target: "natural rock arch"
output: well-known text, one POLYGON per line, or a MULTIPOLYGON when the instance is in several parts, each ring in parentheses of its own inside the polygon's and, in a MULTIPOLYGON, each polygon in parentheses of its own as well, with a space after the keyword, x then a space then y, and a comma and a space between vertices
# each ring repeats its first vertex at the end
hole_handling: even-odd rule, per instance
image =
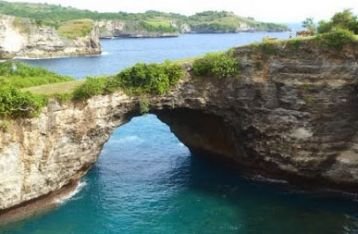
MULTIPOLYGON (((358 103, 357 88, 358 67, 357 62, 357 49, 345 50, 340 55, 329 53, 323 50, 308 46, 298 51, 291 51, 281 47, 276 56, 266 57, 260 56, 247 48, 238 49, 236 53, 240 58, 240 79, 193 78, 188 77, 182 81, 166 95, 148 97, 151 112, 155 114, 164 122, 168 124, 179 139, 193 151, 204 151, 218 159, 232 162, 251 172, 297 179, 351 190, 357 193, 358 169, 357 144, 358 117, 357 108, 358 103)), ((128 96, 121 92, 108 95, 94 97, 82 103, 60 103, 52 100, 38 118, 17 120, 9 131, 0 136, 0 177, 5 179, 0 182, 0 209, 7 209, 38 198, 59 190, 65 186, 79 180, 96 160, 104 144, 109 138, 114 129, 129 121, 131 117, 139 115, 139 103, 141 98, 128 96)))

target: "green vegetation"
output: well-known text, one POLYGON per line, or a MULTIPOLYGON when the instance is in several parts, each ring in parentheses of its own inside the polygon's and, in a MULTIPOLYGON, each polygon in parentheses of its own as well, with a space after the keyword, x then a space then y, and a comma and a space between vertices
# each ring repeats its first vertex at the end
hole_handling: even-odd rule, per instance
POLYGON ((317 28, 312 18, 308 18, 303 22, 303 26, 309 31, 313 33, 317 32, 316 39, 319 43, 321 45, 325 47, 337 49, 341 49, 344 45, 352 42, 356 40, 355 34, 358 34, 358 20, 357 16, 353 15, 352 10, 346 10, 337 13, 328 21, 320 21, 317 28))
POLYGON ((149 32, 174 33, 180 33, 182 24, 188 25, 195 30, 203 32, 207 31, 216 32, 235 32, 241 25, 245 25, 250 28, 262 31, 281 31, 288 30, 287 26, 279 24, 268 23, 264 23, 256 21, 252 18, 239 17, 230 12, 220 11, 207 11, 188 17, 183 15, 172 13, 167 13, 155 11, 148 11, 144 13, 127 13, 123 12, 109 13, 101 13, 93 11, 76 9, 72 7, 63 7, 59 5, 44 4, 0 1, 0 14, 4 14, 33 19, 37 25, 47 25, 59 28, 64 22, 82 19, 103 20, 120 20, 125 22, 127 29, 139 32, 145 30, 149 32))
POLYGON ((325 33, 339 29, 344 29, 350 31, 355 34, 358 34, 358 20, 357 16, 353 15, 353 13, 349 10, 344 10, 344 11, 336 13, 331 19, 331 20, 327 22, 325 21, 320 21, 319 24, 318 29, 318 33, 325 33))
POLYGON ((338 29, 334 29, 331 31, 323 34, 319 34, 316 38, 319 42, 322 45, 329 48, 340 49, 346 44, 354 42, 356 39, 354 33, 346 29, 336 28, 338 29))
POLYGON ((280 42, 280 41, 273 39, 267 38, 263 38, 262 42, 258 43, 255 43, 251 45, 254 48, 258 49, 262 54, 266 56, 275 55, 278 53, 278 45, 280 42))
POLYGON ((76 100, 85 100, 93 96, 105 94, 107 93, 106 89, 108 81, 107 79, 101 78, 93 78, 89 77, 91 78, 87 78, 85 82, 73 91, 73 98, 76 100))
POLYGON ((193 71, 194 75, 199 76, 210 76, 215 77, 221 79, 225 78, 234 77, 238 75, 239 71, 238 69, 239 65, 237 59, 234 57, 232 52, 227 52, 223 53, 210 53, 205 56, 194 61, 193 66, 193 71))
POLYGON ((182 67, 174 63, 167 62, 160 64, 147 64, 139 63, 130 68, 126 69, 114 77, 102 78, 89 78, 81 85, 76 88, 73 92, 73 100, 85 100, 93 96, 112 93, 118 89, 122 89, 128 93, 138 95, 147 94, 160 95, 164 94, 182 78, 184 74, 182 67))
POLYGON ((40 85, 68 81, 72 80, 72 78, 64 76, 59 75, 41 68, 36 67, 32 67, 23 63, 11 61, 0 63, 0 86, 2 87, 7 86, 11 86, 17 88, 23 88, 40 85))
POLYGON ((143 97, 141 97, 139 101, 139 110, 141 114, 144 114, 149 112, 150 110, 150 103, 148 99, 149 98, 143 97))
POLYGON ((235 15, 227 12, 223 12, 205 11, 207 12, 198 13, 190 17, 189 18, 193 31, 204 32, 236 32, 238 28, 243 23, 241 19, 235 15))
POLYGON ((86 81, 84 80, 73 80, 75 81, 70 81, 58 83, 49 84, 37 86, 29 87, 30 88, 21 89, 24 91, 28 91, 35 94, 44 95, 50 97, 60 96, 63 95, 65 96, 74 93, 72 92, 86 81))
POLYGON ((19 89, 39 85, 69 81, 72 79, 70 78, 53 73, 41 68, 32 67, 22 63, 11 61, 0 63, 0 118, 32 117, 37 115, 42 107, 47 103, 47 98, 42 95, 33 94, 29 92, 21 90, 19 89))
POLYGON ((315 24, 313 18, 310 17, 310 18, 305 19, 302 24, 303 28, 305 28, 307 30, 312 33, 315 33, 317 29, 315 24))
POLYGON ((93 28, 94 24, 95 23, 91 20, 87 19, 82 19, 84 20, 74 20, 68 21, 61 23, 61 24, 57 30, 60 35, 66 38, 71 39, 75 39, 79 37, 84 37, 89 35, 93 28))
POLYGON ((289 40, 287 40, 287 43, 286 43, 288 47, 295 49, 293 50, 298 50, 300 47, 303 41, 303 39, 301 38, 293 38, 289 40))
POLYGON ((145 64, 141 63, 137 64, 130 68, 126 69, 120 73, 114 78, 114 82, 122 88, 131 92, 135 94, 151 94, 160 95, 165 93, 182 78, 184 74, 181 66, 170 62, 166 62, 161 64, 145 64))
POLYGON ((171 24, 171 22, 165 19, 156 18, 154 19, 141 21, 141 25, 146 31, 151 32, 170 33, 174 33, 178 30, 171 24))
POLYGON ((188 21, 190 26, 192 27, 194 31, 203 32, 236 32, 240 26, 245 26, 249 30, 255 29, 261 31, 286 31, 288 30, 287 26, 279 24, 269 23, 265 23, 256 21, 252 18, 248 18, 240 17, 231 12, 219 11, 206 11, 204 12, 198 13, 192 16, 190 16, 188 21))
POLYGON ((11 87, 2 87, 0 90, 0 118, 10 118, 29 117, 33 117, 37 115, 40 111, 42 107, 46 105, 47 101, 45 97, 38 95, 31 94, 30 92, 23 92, 18 89, 11 87))

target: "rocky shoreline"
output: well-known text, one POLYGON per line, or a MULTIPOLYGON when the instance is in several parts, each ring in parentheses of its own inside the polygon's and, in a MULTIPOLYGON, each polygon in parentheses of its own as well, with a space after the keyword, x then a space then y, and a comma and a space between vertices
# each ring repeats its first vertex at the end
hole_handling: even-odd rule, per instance
POLYGON ((173 38, 178 37, 181 35, 179 34, 174 34, 176 33, 171 34, 167 33, 163 34, 152 34, 144 33, 142 34, 122 34, 114 36, 101 36, 100 39, 117 39, 124 38, 137 39, 154 38, 173 38))

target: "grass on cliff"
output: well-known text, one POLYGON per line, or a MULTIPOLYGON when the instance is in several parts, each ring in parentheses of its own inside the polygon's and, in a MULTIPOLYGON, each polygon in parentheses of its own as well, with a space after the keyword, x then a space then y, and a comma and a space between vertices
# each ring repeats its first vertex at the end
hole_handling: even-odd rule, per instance
POLYGON ((88 19, 82 19, 80 20, 74 20, 68 21, 61 23, 57 30, 59 34, 60 35, 66 38, 70 39, 74 39, 82 37, 88 36, 92 30, 94 26, 94 22, 92 20, 88 19))
POLYGON ((72 80, 72 78, 65 76, 60 75, 38 67, 34 67, 27 65, 23 63, 12 61, 8 61, 6 62, 0 63, 0 86, 2 87, 7 86, 11 86, 17 88, 24 88, 41 85, 61 82, 70 81, 72 80))
POLYGON ((150 19, 142 21, 141 24, 143 28, 149 32, 172 33, 178 32, 177 31, 177 29, 173 26, 169 20, 160 18, 153 18, 155 19, 150 19))
POLYGON ((70 77, 62 76, 44 69, 27 65, 23 63, 12 61, 0 63, 0 118, 13 118, 32 117, 37 115, 40 111, 42 107, 46 105, 47 101, 47 97, 42 94, 37 94, 23 89, 40 85, 49 84, 53 85, 54 83, 70 81, 72 80, 70 77))
POLYGON ((72 93, 74 90, 85 82, 85 80, 73 80, 71 81, 63 82, 36 86, 28 88, 22 89, 24 91, 28 91, 35 94, 48 96, 49 97, 53 97, 57 95, 68 94, 72 93))

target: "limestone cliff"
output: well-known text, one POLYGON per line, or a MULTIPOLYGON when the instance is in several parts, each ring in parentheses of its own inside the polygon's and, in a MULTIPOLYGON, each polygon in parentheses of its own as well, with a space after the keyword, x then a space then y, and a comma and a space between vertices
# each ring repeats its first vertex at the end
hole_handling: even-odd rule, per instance
POLYGON ((68 56, 90 55, 101 54, 101 48, 99 40, 99 34, 98 30, 95 26, 88 35, 81 37, 70 39, 60 35, 56 29, 52 27, 37 24, 34 20, 10 16, 0 15, 0 59, 17 57, 26 58, 46 58, 68 56))
POLYGON ((136 22, 132 22, 120 20, 101 20, 96 22, 100 32, 100 38, 104 39, 119 38, 149 38, 172 37, 177 37, 181 34, 194 34, 217 33, 229 33, 248 32, 265 31, 280 32, 288 30, 284 27, 280 29, 279 28, 267 29, 266 28, 262 29, 256 26, 243 22, 239 23, 235 26, 229 27, 222 26, 222 27, 213 25, 208 23, 199 24, 178 22, 173 21, 169 23, 173 30, 173 32, 162 32, 158 29, 151 31, 143 27, 140 23, 136 22))
MULTIPOLYGON (((299 182, 311 182, 318 186, 325 186, 358 192, 358 114, 357 110, 358 44, 347 45, 341 50, 326 49, 309 42, 298 46, 283 44, 277 45, 269 55, 253 47, 244 47, 236 49, 236 55, 240 63, 240 77, 236 79, 195 78, 190 76, 190 68, 186 77, 167 95, 149 98, 152 112, 169 125, 178 138, 196 154, 206 153, 219 161, 227 161, 251 173, 283 178, 299 182)), ((0 209, 7 209, 58 190, 83 176, 93 163, 95 163, 103 145, 110 136, 114 129, 139 114, 138 105, 140 99, 118 92, 111 95, 94 97, 83 103, 67 103, 61 104, 56 101, 51 101, 38 118, 13 120, 7 132, 0 134, 0 209)))
MULTIPOLYGON (((179 36, 179 32, 171 32, 149 31, 140 26, 140 24, 136 25, 132 21, 131 25, 127 22, 120 20, 101 20, 96 22, 96 24, 99 29, 100 34, 100 38, 104 39, 117 37, 124 38, 147 38, 170 37, 175 37, 179 36)), ((173 25, 174 28, 177 28, 176 25, 173 25)))

